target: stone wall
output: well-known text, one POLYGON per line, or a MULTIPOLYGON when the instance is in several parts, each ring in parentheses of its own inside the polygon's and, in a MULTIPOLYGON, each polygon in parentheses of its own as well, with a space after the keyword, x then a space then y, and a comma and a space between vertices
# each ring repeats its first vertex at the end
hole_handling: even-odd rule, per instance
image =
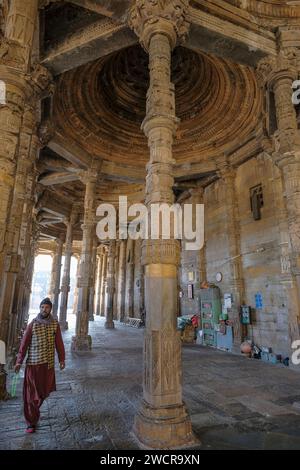
MULTIPOLYGON (((285 291, 284 272, 282 272, 281 251, 282 235, 279 230, 279 209, 278 205, 282 204, 282 189, 279 171, 268 156, 252 159, 240 166, 237 172, 236 183, 236 192, 238 200, 243 276, 245 288, 245 304, 252 306, 252 323, 248 328, 248 335, 259 346, 267 346, 272 347, 274 352, 285 356, 289 354, 287 295, 285 291), (254 220, 250 205, 250 188, 262 183, 264 204, 261 210, 261 220, 254 220), (262 297, 262 308, 256 308, 255 295, 260 293, 262 297)), ((204 197, 205 211, 205 249, 207 265, 207 280, 219 286, 222 294, 229 292, 231 283, 230 279, 228 241, 226 230, 226 209, 225 186, 221 179, 206 188, 204 197), (216 277, 216 272, 221 272, 223 276, 222 281, 218 283, 216 277)), ((181 300, 181 314, 197 313, 199 309, 199 252, 182 252, 180 276, 180 286, 184 294, 181 300), (195 271, 194 292, 194 300, 189 300, 187 296, 188 273, 195 271)))

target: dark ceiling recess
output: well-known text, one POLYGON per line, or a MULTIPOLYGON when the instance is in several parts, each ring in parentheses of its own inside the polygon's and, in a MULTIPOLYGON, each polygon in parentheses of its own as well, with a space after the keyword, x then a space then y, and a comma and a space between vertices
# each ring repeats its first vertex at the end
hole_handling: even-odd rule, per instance
POLYGON ((102 18, 102 16, 94 12, 67 2, 56 2, 48 5, 43 12, 43 20, 44 26, 43 30, 44 40, 44 51, 46 52, 54 46, 61 42, 69 35, 89 25, 102 18))

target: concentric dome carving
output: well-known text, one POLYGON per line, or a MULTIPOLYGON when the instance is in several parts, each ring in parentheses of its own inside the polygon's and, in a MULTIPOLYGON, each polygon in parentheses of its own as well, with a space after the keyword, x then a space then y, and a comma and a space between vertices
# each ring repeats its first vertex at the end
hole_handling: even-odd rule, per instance
MULTIPOLYGON (((74 140, 92 154, 116 162, 138 166, 143 166, 147 163, 149 156, 147 141, 140 127, 146 112, 146 94, 149 83, 148 58, 140 46, 132 46, 62 75, 59 81, 55 101, 55 115, 56 123, 63 135, 74 140)), ((178 163, 197 161, 219 155, 246 139, 256 127, 261 109, 261 97, 258 90, 254 73, 251 69, 205 54, 199 54, 183 47, 179 47, 174 50, 172 61, 172 78, 176 91, 176 115, 181 119, 174 145, 174 157, 178 163)))

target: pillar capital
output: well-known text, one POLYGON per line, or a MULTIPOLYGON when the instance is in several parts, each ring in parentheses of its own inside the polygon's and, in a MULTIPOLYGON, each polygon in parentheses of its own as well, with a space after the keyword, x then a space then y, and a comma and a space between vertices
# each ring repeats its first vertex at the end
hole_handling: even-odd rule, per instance
POLYGON ((128 22, 130 26, 138 36, 143 47, 148 51, 152 36, 156 34, 161 34, 167 36, 169 40, 171 48, 174 48, 178 40, 183 40, 188 32, 189 24, 187 20, 187 16, 189 0, 136 0, 131 8, 129 12, 129 18, 128 22))
POLYGON ((216 159, 216 163, 217 171, 216 169, 217 176, 226 182, 230 179, 235 179, 236 175, 237 169, 232 166, 229 162, 226 156, 225 155, 216 159))
POLYGON ((286 48, 281 50, 277 56, 269 56, 264 58, 260 60, 257 66, 256 71, 258 81, 261 87, 267 86, 269 89, 273 89, 277 82, 283 79, 288 79, 293 81, 297 79, 298 75, 298 71, 300 62, 299 50, 295 48, 286 48))

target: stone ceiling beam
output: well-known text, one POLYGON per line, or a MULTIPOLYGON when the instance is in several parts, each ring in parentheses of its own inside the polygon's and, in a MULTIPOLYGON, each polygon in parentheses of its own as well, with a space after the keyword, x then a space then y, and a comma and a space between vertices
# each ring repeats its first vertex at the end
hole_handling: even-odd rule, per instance
POLYGON ((189 12, 189 19, 191 23, 189 34, 186 41, 185 46, 197 51, 202 51, 222 57, 241 64, 254 67, 261 58, 267 55, 276 55, 276 41, 275 34, 262 28, 258 28, 249 21, 246 25, 240 24, 236 24, 240 18, 228 13, 228 19, 226 19, 226 12, 222 11, 225 19, 219 17, 201 9, 201 5, 196 8, 191 8, 189 12))
POLYGON ((68 217, 71 211, 71 204, 68 204, 65 200, 64 202, 55 200, 53 194, 48 192, 49 191, 45 191, 45 192, 38 202, 38 207, 40 210, 44 210, 58 217, 62 216, 63 217, 68 217))
POLYGON ((78 167, 83 169, 87 169, 91 164, 92 159, 89 153, 88 153, 77 144, 68 140, 57 132, 56 132, 52 140, 47 144, 49 148, 62 157, 66 160, 78 167))
POLYGON ((110 18, 123 19, 127 12, 128 7, 130 6, 131 0, 74 0, 70 0, 70 2, 78 6, 83 7, 92 11, 110 18))
POLYGON ((42 176, 39 180, 39 183, 43 184, 44 186, 48 186, 65 183, 78 180, 79 176, 73 173, 70 173, 66 171, 67 172, 56 172, 52 174, 46 176, 42 176))
POLYGON ((137 43, 137 38, 126 26, 116 23, 108 18, 104 18, 71 35, 66 37, 63 42, 60 43, 50 51, 42 61, 42 64, 48 68, 54 75, 57 75, 100 58, 120 49, 137 43))

